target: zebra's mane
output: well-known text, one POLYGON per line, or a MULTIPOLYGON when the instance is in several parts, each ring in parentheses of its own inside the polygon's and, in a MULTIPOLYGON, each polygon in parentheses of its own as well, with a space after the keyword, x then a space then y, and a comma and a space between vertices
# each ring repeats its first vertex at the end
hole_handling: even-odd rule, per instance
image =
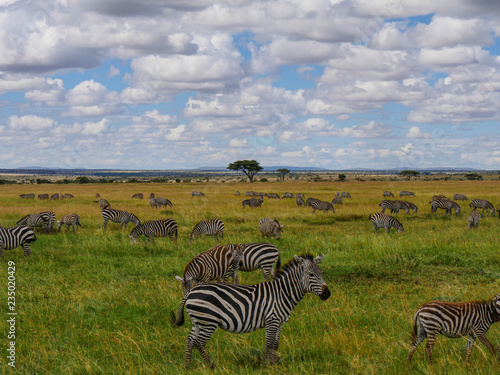
MULTIPOLYGON (((275 273, 275 278, 278 279, 288 274, 288 273, 291 269, 295 269, 298 264, 294 257, 287 262, 278 269, 275 273)), ((312 261, 314 260, 314 256, 310 254, 301 254, 300 257, 305 259, 308 260, 312 261)))

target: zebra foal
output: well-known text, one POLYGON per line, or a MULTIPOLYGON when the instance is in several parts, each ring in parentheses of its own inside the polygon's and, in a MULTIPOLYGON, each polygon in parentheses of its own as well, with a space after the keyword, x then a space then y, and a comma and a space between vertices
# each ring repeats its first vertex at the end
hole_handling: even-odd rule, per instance
POLYGON ((184 296, 176 315, 172 310, 172 325, 181 326, 184 322, 184 307, 192 322, 193 327, 186 340, 185 361, 185 368, 189 367, 193 347, 197 349, 210 367, 214 369, 215 365, 206 348, 206 344, 218 327, 226 331, 236 333, 246 333, 265 328, 266 332, 266 362, 277 363, 278 359, 277 353, 282 325, 290 319, 293 310, 305 295, 309 292, 319 296, 322 301, 329 298, 331 294, 318 265, 323 260, 324 254, 315 258, 310 255, 296 256, 291 260, 277 273, 274 281, 252 285, 242 285, 215 283, 208 283, 195 286, 184 296))
POLYGON ((380 228, 385 228, 386 232, 389 233, 391 227, 394 227, 400 233, 404 232, 404 228, 402 224, 398 220, 391 216, 380 212, 378 212, 369 215, 369 218, 372 222, 377 233, 380 228))
POLYGON ((164 219, 160 220, 147 221, 147 222, 138 224, 131 232, 129 236, 131 243, 137 243, 138 238, 142 235, 146 235, 146 243, 148 243, 150 238, 154 244, 155 242, 155 237, 164 237, 169 236, 171 240, 176 240, 178 236, 178 224, 172 219, 164 219))
POLYGON ((78 214, 74 213, 72 214, 67 214, 62 217, 60 221, 57 221, 58 225, 58 231, 60 232, 63 225, 66 225, 67 231, 69 231, 71 226, 72 231, 78 230, 78 226, 81 226, 80 222, 80 218, 78 214))
POLYGON ((470 230, 471 228, 478 229, 479 224, 481 216, 478 211, 472 211, 469 216, 468 219, 468 229, 470 230))
POLYGON ((196 224, 193 230, 190 235, 190 242, 194 241, 197 237, 202 236, 203 239, 206 236, 214 236, 217 242, 219 240, 219 236, 223 239, 224 223, 220 219, 217 218, 208 220, 204 221, 201 221, 196 224))
POLYGON ((495 355, 495 349, 486 336, 486 333, 492 324, 500 320, 500 293, 491 300, 456 303, 438 301, 434 301, 426 303, 419 307, 414 317, 414 321, 412 331, 412 341, 406 362, 410 362, 413 354, 417 347, 427 338, 426 352, 430 362, 433 363, 432 354, 432 350, 438 335, 440 333, 449 338, 456 338, 468 336, 468 344, 466 352, 466 361, 468 363, 475 340, 478 339, 495 355))
POLYGON ((4 255, 3 250, 10 250, 22 246, 25 256, 29 256, 31 252, 29 245, 37 239, 35 232, 30 228, 26 226, 17 226, 13 227, 7 228, 0 227, 0 254, 4 260, 4 255))

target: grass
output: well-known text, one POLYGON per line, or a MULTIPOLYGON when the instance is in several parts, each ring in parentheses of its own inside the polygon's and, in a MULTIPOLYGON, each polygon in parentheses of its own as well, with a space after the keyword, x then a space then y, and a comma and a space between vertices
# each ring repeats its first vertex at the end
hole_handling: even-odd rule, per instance
MULTIPOLYGON (((500 181, 322 182, 293 182, 280 183, 213 183, 66 185, 63 192, 75 195, 76 199, 59 201, 19 200, 18 195, 24 193, 55 193, 61 187, 54 185, 0 186, 0 225, 11 226, 25 214, 51 209, 58 219, 67 213, 78 212, 83 226, 76 234, 63 230, 50 235, 39 233, 29 258, 24 257, 21 248, 5 252, 5 260, 0 268, 0 280, 4 280, 2 295, 7 295, 7 261, 16 263, 16 310, 18 314, 16 329, 16 374, 112 374, 123 373, 146 374, 212 374, 195 350, 190 371, 183 370, 185 340, 191 328, 189 317, 183 327, 173 328, 169 321, 170 311, 178 308, 183 293, 173 274, 182 274, 184 267, 191 258, 215 244, 213 238, 199 239, 190 245, 188 235, 198 221, 218 217, 226 223, 223 243, 262 242, 258 228, 259 219, 269 216, 284 224, 282 241, 268 240, 279 247, 284 262, 299 253, 326 254, 322 267, 333 296, 327 302, 308 294, 295 310, 289 322, 283 326, 279 350, 280 362, 276 367, 263 364, 265 330, 237 336, 218 329, 207 345, 220 374, 311 374, 415 374, 432 372, 442 374, 498 373, 498 364, 481 344, 475 345, 469 366, 464 361, 466 339, 453 340, 440 337, 435 346, 435 365, 430 366, 424 354, 424 345, 418 348, 410 365, 405 364, 413 315, 420 304, 435 299, 458 301, 491 298, 499 292, 500 260, 497 243, 499 218, 483 216, 478 231, 467 231, 468 202, 460 202, 462 215, 431 214, 429 202, 432 195, 463 193, 472 198, 485 198, 498 205, 500 181), (129 210, 143 220, 171 217, 179 223, 179 241, 173 242, 166 238, 147 245, 143 236, 135 246, 128 241, 129 229, 120 231, 117 224, 109 223, 105 233, 95 195, 98 191, 115 208, 129 210), (406 198, 420 207, 417 214, 395 214, 405 227, 406 233, 375 231, 367 216, 377 210, 384 190, 390 190, 397 196, 400 190, 413 190, 417 197, 406 198), (349 191, 353 197, 326 214, 297 206, 294 200, 265 200, 261 208, 241 208, 247 190, 283 193, 288 190, 331 201, 336 191, 349 191), (131 196, 138 192, 169 198, 174 204, 173 208, 154 210, 146 200, 132 200, 131 196), (192 190, 203 191, 205 198, 192 198, 192 190), (244 194, 240 197, 233 195, 237 189, 244 194)), ((261 271, 239 274, 243 284, 263 282, 261 271)), ((494 325, 487 334, 496 348, 500 342, 500 326, 494 325)), ((3 337, 7 336, 7 304, 4 296, 1 304, 3 337)))

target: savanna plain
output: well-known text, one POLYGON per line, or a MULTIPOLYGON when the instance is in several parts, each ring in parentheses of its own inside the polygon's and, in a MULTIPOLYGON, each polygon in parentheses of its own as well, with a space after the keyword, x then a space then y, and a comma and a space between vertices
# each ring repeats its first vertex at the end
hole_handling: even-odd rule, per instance
MULTIPOLYGON (((466 338, 453 340, 440 336, 434 348, 435 365, 428 364, 423 344, 416 350, 411 364, 406 364, 414 312, 421 304, 432 300, 459 301, 490 299, 500 292, 499 217, 482 214, 479 230, 468 230, 469 201, 459 201, 461 214, 431 213, 429 203, 433 194, 443 194, 450 197, 457 193, 488 200, 500 207, 500 181, 452 181, 380 181, 312 182, 288 180, 270 183, 153 183, 4 185, 0 186, 0 226, 13 226, 25 214, 53 210, 58 221, 65 213, 80 214, 82 226, 76 233, 63 230, 48 235, 37 230, 38 240, 31 245, 32 255, 24 258, 22 248, 5 251, 5 260, 0 260, 0 326, 2 331, 0 373, 37 374, 425 374, 491 374, 500 372, 499 363, 482 344, 476 342, 469 365, 465 363, 466 338), (195 349, 189 371, 183 368, 185 342, 192 325, 188 317, 182 327, 174 328, 170 322, 170 311, 177 310, 182 298, 180 284, 175 278, 193 257, 215 245, 212 236, 189 243, 188 236, 197 221, 219 217, 225 224, 224 238, 219 244, 261 242, 271 242, 279 248, 283 264, 299 253, 326 254, 321 266, 332 296, 324 302, 310 293, 301 301, 282 330, 278 365, 264 364, 265 330, 239 335, 217 330, 206 346, 218 367, 212 372, 195 349), (143 221, 164 218, 175 219, 180 227, 178 241, 158 237, 155 244, 146 244, 143 236, 137 244, 131 244, 128 237, 131 227, 121 231, 118 224, 109 223, 105 232, 96 194, 109 201, 112 207, 134 213, 143 221), (404 225, 405 233, 375 231, 368 215, 378 211, 384 189, 392 191, 398 200, 400 190, 412 190, 417 196, 404 198, 419 206, 418 214, 394 214, 404 225), (295 199, 264 200, 261 208, 241 208, 247 190, 279 193, 290 192, 331 201, 336 192, 348 191, 353 197, 326 214, 296 205, 295 199), (16 369, 7 366, 7 263, 13 260, 16 270, 16 369), (261 238, 258 220, 270 216, 285 225, 281 240, 261 238), (56 201, 18 199, 20 193, 72 193, 76 198, 56 201), (154 209, 148 205, 148 196, 153 192, 172 201, 173 207, 154 209), (204 198, 191 197, 193 190, 204 192, 204 198), (144 200, 131 199, 132 194, 144 193, 144 200)), ((240 273, 241 284, 263 283, 262 272, 240 273)), ((495 324, 486 335, 497 349, 500 343, 500 324, 495 324)))

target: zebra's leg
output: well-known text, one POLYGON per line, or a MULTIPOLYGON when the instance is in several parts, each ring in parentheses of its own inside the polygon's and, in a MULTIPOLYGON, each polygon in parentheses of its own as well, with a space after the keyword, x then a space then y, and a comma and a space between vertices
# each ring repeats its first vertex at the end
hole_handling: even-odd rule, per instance
MULTIPOLYGON (((468 343, 466 351, 466 363, 468 363, 470 358, 471 352, 475 342, 476 338, 474 335, 470 335, 468 339, 468 343)), ((494 350, 493 348, 493 352, 494 354, 494 350)), ((489 341, 488 342, 489 344, 489 341)), ((491 343, 490 344, 491 346, 491 343)))
POLYGON ((0 255, 1 255, 3 260, 5 260, 4 253, 3 254, 4 245, 0 240, 0 255))
POLYGON ((428 334, 426 346, 426 351, 429 361, 432 365, 433 362, 432 355, 432 350, 438 335, 438 332, 436 331, 432 331, 434 332, 428 333, 428 334))
POLYGON ((390 232, 390 228, 392 227, 389 226, 387 226, 385 227, 386 233, 389 233, 390 232))
POLYGON ((413 354, 417 347, 424 341, 427 336, 427 333, 420 323, 419 327, 419 331, 413 342, 410 347, 407 359, 408 364, 411 360, 413 354))
POLYGON ((106 230, 108 220, 106 219, 104 219, 103 230, 106 230))
POLYGON ((276 364, 278 361, 277 351, 279 344, 280 337, 281 327, 278 323, 271 323, 266 325, 266 361, 272 364, 276 364))
POLYGON ((216 330, 217 326, 213 325, 205 325, 200 328, 198 325, 193 325, 193 328, 191 332, 186 341, 186 346, 185 367, 187 368, 189 365, 189 361, 191 357, 191 352, 193 346, 198 350, 209 367, 213 369, 215 365, 210 355, 206 349, 206 344, 216 330))
POLYGON ((271 281, 272 266, 271 268, 267 267, 263 267, 265 268, 262 268, 262 272, 264 277, 265 282, 267 282, 271 281))
POLYGON ((490 351, 493 355, 494 357, 495 355, 495 351, 494 347, 485 335, 482 335, 478 336, 478 338, 490 351))
MULTIPOLYGON (((24 255, 27 256, 31 255, 31 251, 29 245, 29 243, 26 243, 26 242, 22 244, 23 249, 24 251, 24 255)), ((0 246, 0 251, 1 253, 2 249, 0 246)), ((2 255, 3 257, 3 253, 2 251, 2 255)))

